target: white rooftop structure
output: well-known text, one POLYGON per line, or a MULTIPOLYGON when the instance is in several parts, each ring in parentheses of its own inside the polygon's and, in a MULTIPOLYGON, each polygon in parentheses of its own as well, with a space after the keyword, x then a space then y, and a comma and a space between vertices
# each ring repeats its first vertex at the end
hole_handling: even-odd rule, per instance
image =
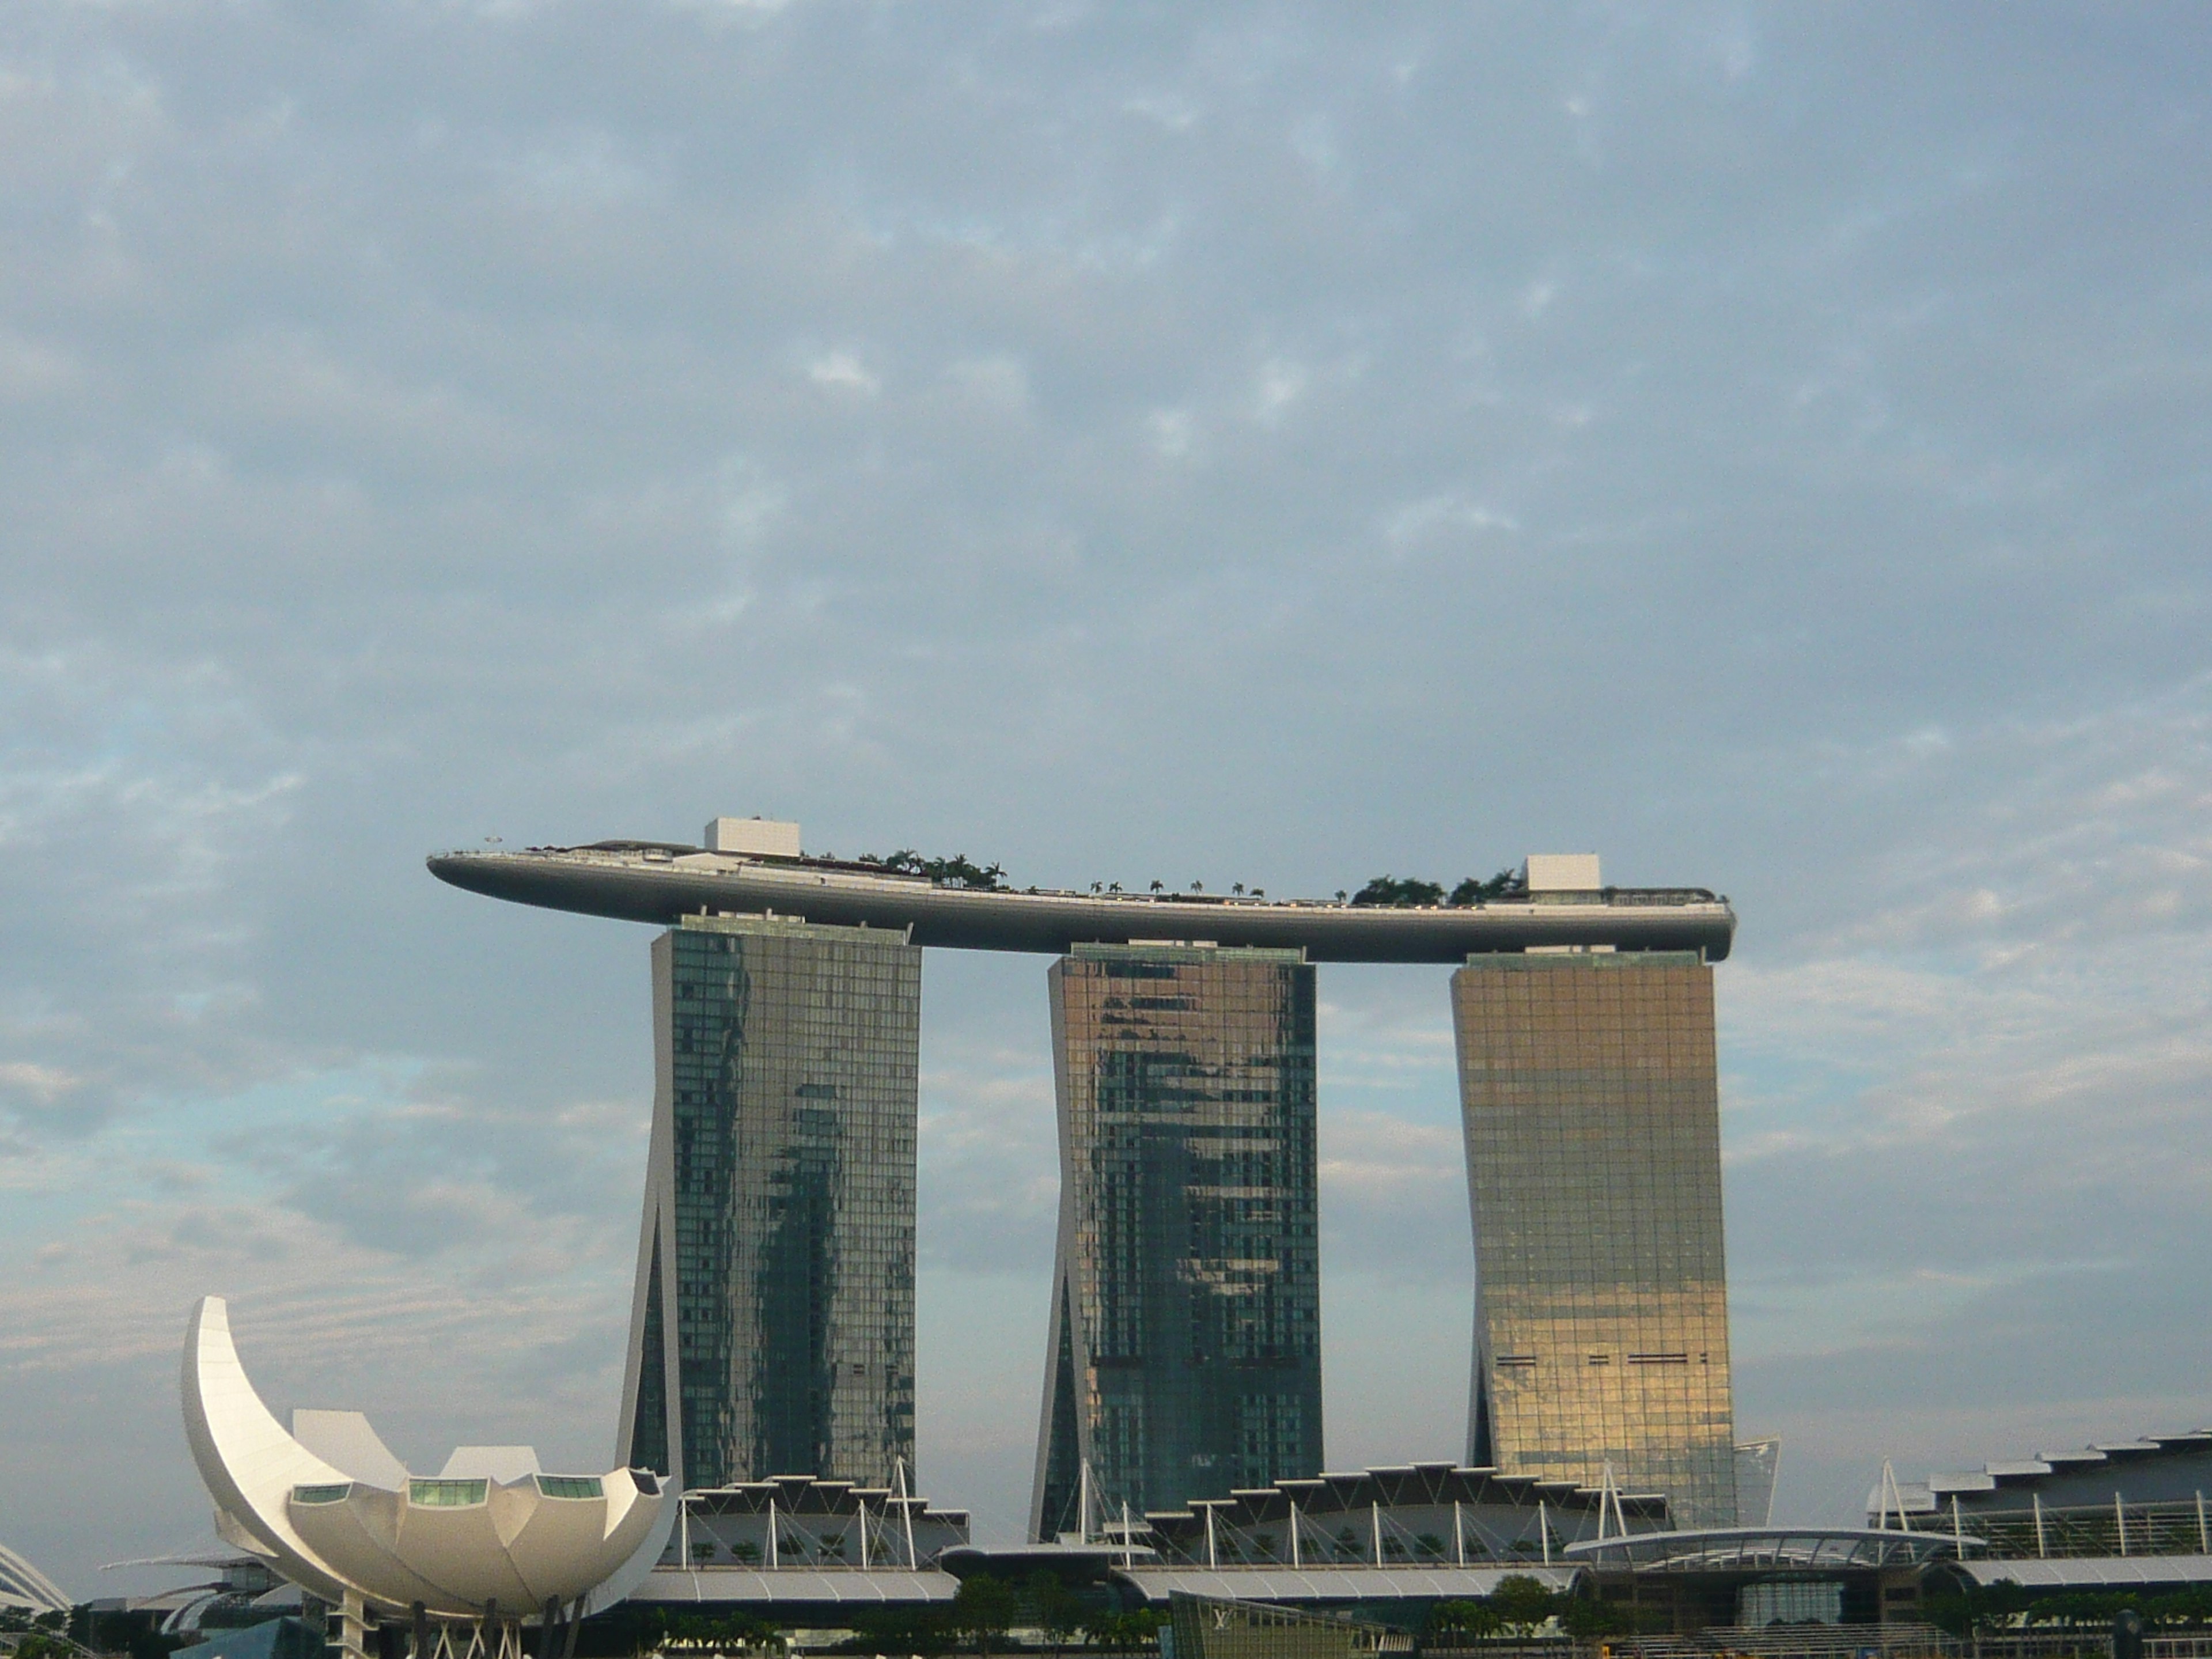
POLYGON ((1541 892, 1595 892, 1602 890, 1600 858, 1596 853, 1530 854, 1525 860, 1526 890, 1532 894, 1541 892))
POLYGON ((801 856, 800 825, 795 822, 725 817, 718 817, 709 821, 702 832, 702 847, 708 852, 793 858, 801 856))

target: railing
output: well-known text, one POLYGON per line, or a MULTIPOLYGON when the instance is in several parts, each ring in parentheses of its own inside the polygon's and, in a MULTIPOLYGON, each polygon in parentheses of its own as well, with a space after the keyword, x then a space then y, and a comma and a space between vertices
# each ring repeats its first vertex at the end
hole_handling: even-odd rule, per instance
POLYGON ((1892 1622, 1885 1625, 1801 1625, 1709 1628, 1692 1637, 1629 1637, 1609 1638, 1598 1645, 1618 1659, 1688 1659, 1692 1656, 1745 1656, 1747 1659, 1962 1659, 1965 1645, 1933 1626, 1892 1622))
MULTIPOLYGON (((2121 1501, 2089 1506, 2050 1507, 2039 1511, 1964 1512, 1960 1520, 1965 1529, 1989 1541, 1983 1559, 2058 1559, 2075 1557, 2158 1556, 2212 1553, 2212 1516, 2194 1499, 2137 1503, 2121 1501)), ((1939 1535, 1950 1528, 1950 1516, 1942 1513, 1917 1520, 1917 1528, 1939 1535)))

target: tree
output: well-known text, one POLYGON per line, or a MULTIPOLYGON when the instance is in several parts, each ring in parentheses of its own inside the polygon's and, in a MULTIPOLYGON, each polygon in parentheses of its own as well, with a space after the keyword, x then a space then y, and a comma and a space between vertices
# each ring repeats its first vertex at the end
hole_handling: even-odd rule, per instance
POLYGON ((854 1616, 854 1628, 869 1644, 869 1651, 908 1655, 936 1655, 947 1651, 952 1636, 944 1614, 932 1610, 907 1608, 868 1609, 854 1616))
POLYGON ((1559 1609, 1560 1625, 1568 1635, 1580 1641, 1595 1641, 1606 1637, 1630 1632, 1635 1624, 1628 1608, 1602 1601, 1582 1597, 1566 1597, 1559 1609))
POLYGON ((1121 1651, 1146 1647, 1153 1642, 1166 1617, 1148 1608, 1102 1614, 1091 1623, 1089 1632, 1094 1644, 1110 1650, 1121 1651))
POLYGON ((1058 1574, 1041 1569, 1027 1580, 1026 1596, 1035 1612, 1036 1622, 1057 1644, 1063 1643, 1085 1626, 1083 1605, 1058 1574))
MULTIPOLYGON (((1954 1590, 1933 1589, 1923 1600, 1922 1615, 1928 1622, 1962 1638, 2010 1626, 2020 1614, 2028 1613, 2033 1604, 2027 1592, 2014 1580, 2002 1580, 1985 1586, 1971 1583, 1954 1590)), ((2108 1621, 2116 1597, 2091 1595, 2080 1597, 2081 1623, 2100 1625, 2108 1621)), ((2075 1597, 2061 1597, 2057 1601, 2074 1601, 2075 1597)))
POLYGON ((1387 873, 1370 880, 1350 901, 1355 906, 1401 908, 1436 906, 1443 902, 1444 890, 1439 884, 1418 878, 1399 878, 1387 873))
POLYGON ((1452 906, 1464 907, 1518 891, 1521 887, 1521 878, 1516 868, 1502 869, 1486 880, 1470 877, 1463 878, 1451 891, 1446 902, 1452 906))
POLYGON ((992 1638, 1004 1633, 1012 1625, 1019 1607, 1012 1588, 992 1574, 979 1573, 963 1580, 951 1607, 951 1621, 955 1631, 972 1639, 977 1654, 988 1654, 992 1638))
POLYGON ((978 866, 962 853, 949 858, 925 858, 914 848, 901 848, 888 855, 862 854, 858 861, 898 872, 925 877, 937 884, 992 890, 1003 887, 1004 869, 999 865, 978 866))
POLYGON ((1530 1634, 1553 1615, 1559 1598, 1532 1577, 1515 1573, 1502 1579, 1487 1600, 1504 1627, 1521 1634, 1530 1634))
POLYGON ((1164 884, 1160 880, 1155 878, 1150 884, 1150 890, 1155 894, 1162 892, 1164 888, 1164 884))
POLYGON ((1496 1635, 1504 1624, 1496 1609, 1488 1601, 1454 1600, 1437 1603, 1431 1614, 1430 1629, 1432 1632, 1446 1633, 1470 1639, 1481 1639, 1496 1635))

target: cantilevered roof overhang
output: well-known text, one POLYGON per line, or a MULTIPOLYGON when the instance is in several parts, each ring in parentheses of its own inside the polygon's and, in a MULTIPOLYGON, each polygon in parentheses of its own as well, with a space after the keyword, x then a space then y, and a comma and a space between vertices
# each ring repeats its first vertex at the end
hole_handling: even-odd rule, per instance
POLYGON ((1638 1534, 1568 1544, 1561 1553, 1567 1562, 1595 1571, 1655 1573, 1809 1572, 1869 1571, 1917 1566, 1984 1545, 1984 1540, 1942 1533, 1866 1528, 1777 1528, 1700 1529, 1638 1534))
POLYGON ((2087 1558, 2002 1559, 1960 1562, 1954 1567, 1984 1587, 2009 1581, 2028 1589, 2064 1589, 2212 1584, 2212 1556, 2199 1553, 2181 1555, 2087 1558))
POLYGON ((692 1569, 677 1566, 656 1566, 629 1596, 635 1602, 766 1605, 851 1609, 950 1604, 957 1595, 960 1580, 942 1571, 895 1568, 797 1568, 772 1570, 717 1565, 692 1569))
POLYGON ((1729 954, 1736 919, 1727 902, 1702 889, 1607 890, 1458 907, 1391 908, 1196 895, 1111 894, 961 888, 824 859, 755 857, 641 843, 606 843, 592 847, 444 854, 427 860, 431 872, 451 884, 491 896, 560 910, 663 925, 700 914, 771 915, 822 923, 906 931, 915 945, 1060 955, 1080 944, 1179 943, 1301 950, 1315 962, 1458 963, 1470 955, 1546 949, 1696 951, 1716 962, 1729 954))
POLYGON ((1508 1577, 1531 1577, 1547 1589, 1559 1593, 1571 1589, 1581 1575, 1577 1568, 1520 1565, 1494 1567, 1329 1565, 1295 1569, 1281 1565, 1220 1569, 1176 1566, 1137 1567, 1116 1570, 1115 1578, 1139 1593, 1148 1604, 1165 1603, 1176 1592, 1225 1600, 1311 1604, 1375 1602, 1392 1601, 1476 1599, 1490 1596, 1508 1577))

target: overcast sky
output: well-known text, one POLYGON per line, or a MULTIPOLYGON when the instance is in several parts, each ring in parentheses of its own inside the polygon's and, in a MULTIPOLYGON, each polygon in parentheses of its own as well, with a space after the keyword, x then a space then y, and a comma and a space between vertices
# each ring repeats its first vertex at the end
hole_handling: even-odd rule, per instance
MULTIPOLYGON (((0 1534, 83 1596, 159 1584, 98 1564, 208 1542, 207 1507, 179 1430, 175 1366, 191 1299, 218 1291, 270 1403, 359 1407, 420 1467, 459 1440, 526 1439, 572 1468, 611 1460, 651 1085, 646 928, 506 907, 434 883, 421 860, 444 846, 693 836, 716 812, 797 817, 811 850, 968 852, 1029 883, 1192 881, 1326 894, 1385 871, 1451 881, 1541 850, 1599 849, 1609 880, 1714 886, 1742 917, 1718 987, 1739 1430, 1784 1434, 1783 1517, 1849 1520, 1887 1455, 1908 1473, 2212 1421, 2212 599, 2211 11, 2186 6, 1233 6, 13 3, 0 19, 0 1534)), ((1022 1525, 1040 1386, 1055 1181, 1042 959, 930 955, 926 969, 921 1233, 921 1482, 1001 1540, 1022 1525)), ((1339 1467, 1462 1452, 1472 1273, 1443 971, 1322 969, 1327 1455, 1339 1467)))

